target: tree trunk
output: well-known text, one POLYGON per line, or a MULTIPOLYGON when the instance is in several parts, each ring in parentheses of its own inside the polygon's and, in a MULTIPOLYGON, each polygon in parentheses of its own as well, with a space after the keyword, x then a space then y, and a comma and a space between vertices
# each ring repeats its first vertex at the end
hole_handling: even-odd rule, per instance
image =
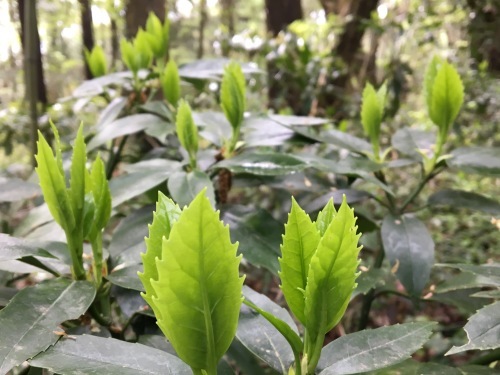
POLYGON ((166 0, 127 0, 125 8, 126 36, 129 39, 133 38, 136 34, 140 27, 144 28, 150 11, 153 12, 159 17, 161 21, 164 21, 166 12, 166 0))
MULTIPOLYGON (((295 21, 303 18, 303 12, 300 0, 265 0, 266 20, 267 30, 275 37, 290 24, 295 21)), ((289 85, 281 79, 279 69, 273 61, 269 60, 267 64, 268 78, 268 107, 277 111, 280 109, 279 100, 284 101, 293 108, 294 112, 296 109, 293 104, 288 102, 287 98, 296 96, 291 94, 289 85)))
POLYGON ((276 36, 290 24, 295 20, 299 20, 303 18, 303 12, 300 0, 265 0, 266 16, 266 23, 268 32, 272 33, 273 36, 276 36))
MULTIPOLYGON (((91 51, 94 47, 94 39, 93 24, 91 8, 91 0, 79 0, 80 5, 81 17, 82 34, 83 44, 82 53, 84 49, 91 51)), ((93 78, 92 74, 85 58, 85 54, 83 52, 84 70, 85 78, 89 79, 93 78)))
POLYGON ((198 33, 198 42, 197 57, 198 59, 202 59, 204 54, 204 49, 205 37, 204 39, 205 34, 205 30, 206 24, 208 20, 207 7, 206 0, 200 0, 199 7, 199 16, 200 14, 198 33))
MULTIPOLYGON (((40 49, 40 39, 37 25, 36 23, 33 32, 35 40, 32 46, 31 45, 33 54, 31 58, 34 62, 37 80, 36 81, 36 86, 37 100, 45 106, 48 102, 44 76, 42 56, 40 49)), ((27 59, 27 40, 25 31, 27 26, 25 16, 26 7, 25 6, 25 0, 18 0, 18 7, 19 17, 21 25, 20 34, 24 57, 26 62, 27 59)), ((36 8, 34 16, 36 21, 36 8)), ((26 75, 27 71, 25 69, 25 81, 26 79, 26 75)), ((34 0, 27 0, 32 1, 34 0)))
POLYGON ((225 33, 226 38, 223 39, 222 44, 222 55, 226 57, 229 55, 230 48, 230 44, 231 40, 235 33, 235 27, 234 18, 236 7, 235 9, 235 4, 236 0, 220 0, 221 14, 221 23, 225 28, 225 33))
POLYGON ((111 67, 115 68, 116 64, 116 60, 117 62, 119 58, 119 40, 117 23, 115 19, 111 18, 110 24, 111 32, 111 67))

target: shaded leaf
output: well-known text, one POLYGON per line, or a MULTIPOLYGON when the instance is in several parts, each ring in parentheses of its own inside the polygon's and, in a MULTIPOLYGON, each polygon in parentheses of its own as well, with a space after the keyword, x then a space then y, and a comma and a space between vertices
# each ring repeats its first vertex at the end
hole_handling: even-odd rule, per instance
POLYGON ((500 263, 493 263, 491 264, 480 265, 462 264, 436 264, 436 266, 441 267, 450 267, 454 268, 459 269, 466 272, 470 272, 478 276, 480 276, 486 279, 482 279, 485 283, 487 279, 491 282, 493 286, 500 286, 500 263))
POLYGON ((429 279, 431 269, 434 263, 434 243, 425 225, 418 219, 407 215, 399 216, 389 215, 384 218, 381 229, 382 239, 385 253, 391 265, 399 264, 396 274, 409 293, 418 296, 422 291, 429 279))
POLYGON ((496 216, 500 216, 500 203, 492 199, 488 198, 476 193, 463 191, 459 190, 445 189, 431 195, 428 199, 428 204, 432 206, 438 206, 442 205, 451 206, 457 208, 465 208, 484 212, 496 216))
POLYGON ((54 333, 58 328, 59 324, 70 319, 76 319, 88 309, 95 296, 95 288, 91 283, 84 281, 72 281, 64 279, 53 279, 20 291, 0 313, 0 358, 0 373, 4 374, 15 366, 43 351, 56 342, 59 336, 54 333))
POLYGON ((391 139, 392 146, 403 154, 408 156, 416 160, 420 161, 422 160, 422 156, 421 152, 423 152, 429 157, 433 154, 432 151, 436 142, 436 136, 435 132, 427 131, 404 127, 406 128, 399 129, 395 132, 391 139))
POLYGON ((176 357, 163 351, 139 344, 135 344, 110 338, 105 338, 87 335, 82 335, 72 339, 62 339, 54 346, 33 359, 30 364, 37 367, 46 368, 54 372, 66 375, 93 375, 97 374, 118 375, 188 375, 192 374, 189 367, 176 357))
POLYGON ((497 177, 500 177, 500 147, 493 148, 477 147, 464 147, 456 149, 451 152, 452 157, 446 160, 447 164, 451 167, 456 168, 465 172, 497 177))
POLYGON ((14 202, 22 200, 35 198, 41 194, 40 187, 33 183, 16 178, 6 178, 0 177, 0 202, 14 202))
POLYGON ((252 265, 266 268, 277 276, 279 268, 278 258, 280 255, 279 248, 283 231, 283 224, 277 221, 267 212, 261 209, 235 205, 231 205, 223 209, 222 215, 223 221, 230 226, 232 240, 240 242, 239 251, 252 265))
POLYGON ((16 238, 2 233, 0 233, 0 261, 14 260, 29 256, 54 257, 50 253, 40 248, 34 243, 30 241, 23 239, 16 238))
POLYGON ((500 301, 498 301, 481 309, 475 314, 469 318, 467 323, 464 328, 467 334, 468 339, 468 343, 459 347, 453 346, 445 355, 450 355, 469 350, 482 350, 495 349, 500 347, 500 301))
POLYGON ((409 358, 416 351, 422 347, 429 338, 436 323, 432 322, 423 322, 419 323, 408 323, 357 332, 340 337, 323 348, 318 368, 324 370, 319 373, 325 375, 340 375, 361 373, 390 366, 409 358))
POLYGON ((109 274, 104 277, 113 284, 127 289, 131 289, 143 292, 144 291, 144 287, 139 278, 137 273, 144 269, 141 265, 137 264, 126 267, 120 268, 118 270, 114 270, 109 274))
POLYGON ((234 173, 247 173, 257 175, 264 175, 271 176, 288 174, 300 171, 307 166, 303 161, 289 154, 276 153, 248 152, 236 156, 232 158, 224 160, 216 164, 214 167, 218 169, 224 168, 229 170, 234 173))
POLYGON ((199 170, 195 170, 190 172, 179 172, 172 174, 169 178, 167 185, 172 199, 181 207, 188 205, 197 195, 202 190, 206 188, 207 190, 207 195, 211 203, 215 205, 215 194, 212 182, 207 174, 199 170))
POLYGON ((128 102, 128 97, 116 97, 111 101, 105 109, 101 111, 96 124, 96 129, 102 129, 115 120, 120 114, 123 109, 124 109, 128 102))

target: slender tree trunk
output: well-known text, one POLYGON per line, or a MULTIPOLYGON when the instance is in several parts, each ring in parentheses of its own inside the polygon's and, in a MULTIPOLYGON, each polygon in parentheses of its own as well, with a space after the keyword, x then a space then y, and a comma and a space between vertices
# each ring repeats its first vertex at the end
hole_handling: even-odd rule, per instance
MULTIPOLYGON (((267 31, 275 37, 289 25, 293 22, 303 18, 303 12, 300 0, 265 0, 266 18, 267 31)), ((279 101, 285 101, 294 108, 294 103, 289 103, 287 99, 292 96, 289 91, 290 87, 280 76, 280 71, 274 62, 270 60, 267 64, 268 78, 268 107, 276 111, 280 109, 279 101)))
POLYGON ((199 14, 200 18, 199 20, 198 37, 198 41, 197 58, 202 59, 204 55, 205 32, 206 24, 208 20, 207 7, 206 0, 200 0, 199 7, 199 14))
POLYGON ((299 20, 303 18, 303 12, 300 0, 265 0, 266 16, 266 23, 268 32, 272 33, 273 36, 277 36, 279 32, 283 30, 295 20, 299 20))
POLYGON ((85 78, 89 79, 93 78, 92 74, 88 65, 85 58, 85 54, 83 52, 84 48, 90 51, 94 48, 94 36, 92 15, 91 8, 91 0, 79 0, 81 15, 82 36, 83 44, 82 53, 84 64, 84 70, 85 78))
POLYGON ((111 30, 111 66, 114 67, 119 58, 119 40, 117 23, 115 19, 111 18, 110 26, 111 30))
POLYGON ((235 11, 236 9, 235 4, 236 0, 220 0, 221 12, 221 24, 225 26, 225 32, 227 32, 227 40, 226 37, 223 41, 222 50, 222 55, 226 57, 229 55, 230 49, 230 44, 231 40, 235 33, 235 11))
MULTIPOLYGON (((48 104, 46 88, 44 77, 43 64, 40 48, 40 39, 36 19, 36 4, 27 4, 33 6, 35 11, 34 16, 35 23, 32 31, 35 39, 31 46, 33 54, 29 58, 35 62, 33 69, 36 71, 37 82, 36 80, 36 88, 37 100, 45 106, 48 104)), ((28 49, 27 45, 26 28, 27 26, 25 16, 26 8, 25 3, 26 4, 25 0, 18 0, 18 12, 21 25, 20 34, 25 61, 28 61, 27 57, 28 49)), ((35 0, 27 0, 27 3, 35 3, 35 0)), ((25 69, 25 76, 27 72, 25 69)))
POLYGON ((127 38, 129 39, 134 37, 140 27, 144 28, 146 23, 149 12, 154 12, 162 21, 165 19, 166 9, 166 0, 127 0, 125 7, 125 17, 126 29, 125 33, 127 38))

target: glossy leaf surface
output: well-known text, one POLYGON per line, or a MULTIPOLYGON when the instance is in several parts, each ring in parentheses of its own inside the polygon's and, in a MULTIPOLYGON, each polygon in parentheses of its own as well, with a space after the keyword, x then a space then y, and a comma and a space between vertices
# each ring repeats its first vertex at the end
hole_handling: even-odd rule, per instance
POLYGON ((383 221, 381 229, 381 232, 385 253, 392 266, 399 264, 396 274, 409 293, 413 295, 419 295, 429 280, 430 271, 434 263, 434 243, 425 225, 419 219, 409 216, 399 216, 387 215, 383 221))
POLYGON ((476 193, 458 190, 444 189, 431 195, 428 199, 428 204, 432 206, 450 206, 456 208, 464 208, 474 210, 481 211, 494 216, 500 216, 500 204, 499 202, 476 193))
POLYGON ((82 335, 72 339, 61 339, 57 344, 33 359, 30 364, 37 367, 46 368, 54 372, 67 375, 95 375, 99 374, 118 375, 191 375, 192 373, 188 366, 176 357, 163 351, 139 344, 135 344, 110 338, 105 338, 87 335, 82 335))
POLYGON ((208 198, 212 204, 215 204, 215 195, 213 185, 208 175, 200 170, 195 170, 190 172, 179 172, 172 174, 169 178, 167 185, 171 196, 176 203, 181 207, 188 205, 197 195, 201 190, 206 189, 208 198))
POLYGON ((323 348, 318 368, 323 370, 319 374, 328 375, 341 375, 362 373, 390 366, 409 358, 412 354, 423 346, 430 336, 435 323, 431 322, 423 322, 419 323, 410 323, 384 327, 371 330, 366 330, 342 336, 323 348))
POLYGON ((84 281, 72 281, 64 279, 55 279, 21 290, 0 313, 0 371, 2 375, 15 366, 43 351, 58 340, 58 336, 53 332, 59 330, 58 325, 63 322, 70 319, 76 319, 86 311, 94 299, 95 289, 91 283, 84 281))
POLYGON ((446 160, 446 162, 449 166, 463 171, 467 173, 471 173, 490 176, 499 177, 500 175, 500 147, 493 148, 477 147, 464 147, 456 149, 451 152, 452 157, 446 160))

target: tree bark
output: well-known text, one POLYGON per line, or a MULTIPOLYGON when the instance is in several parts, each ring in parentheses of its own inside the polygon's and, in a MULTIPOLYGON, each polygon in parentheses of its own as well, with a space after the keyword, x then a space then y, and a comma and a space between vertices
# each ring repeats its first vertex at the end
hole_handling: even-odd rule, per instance
MULTIPOLYGON (((33 59, 36 71, 37 82, 36 86, 37 100, 45 106, 48 104, 47 94, 44 76, 43 63, 40 47, 40 39, 37 24, 33 31, 35 39, 32 46, 33 55, 30 57, 33 59)), ((18 0, 18 10, 21 27, 20 31, 20 35, 25 61, 27 58, 27 40, 25 30, 27 26, 25 16, 25 0, 18 0)), ((25 81, 26 79, 26 73, 28 73, 25 64, 25 81)), ((35 20, 36 18, 36 10, 35 12, 35 20)), ((27 0, 30 1, 34 0, 27 0)))
POLYGON ((208 20, 207 7, 206 0, 200 0, 199 7, 199 13, 200 19, 199 18, 198 36, 198 42, 197 57, 198 59, 202 59, 204 54, 205 32, 205 30, 206 24, 208 20))
MULTIPOLYGON (((303 14, 302 5, 300 0, 265 0, 266 20, 267 30, 275 37, 282 31, 286 29, 288 25, 295 21, 303 18, 303 14)), ((288 100, 288 98, 298 98, 297 94, 292 92, 291 86, 281 78, 280 70, 272 60, 269 60, 267 64, 268 78, 268 107, 278 111, 280 106, 277 102, 281 99, 295 111, 297 110, 296 105, 288 100)))
POLYGON ((164 21, 166 12, 166 0, 127 0, 125 8, 126 37, 129 39, 133 38, 136 34, 140 27, 144 28, 150 11, 153 12, 159 17, 161 21, 164 21))
POLYGON ((236 0, 220 0, 221 14, 221 23, 225 28, 226 38, 223 39, 222 44, 222 55, 226 57, 229 56, 230 48, 230 44, 231 40, 235 33, 235 11, 236 9, 235 4, 236 0))
POLYGON ((85 78, 90 80, 93 76, 85 58, 84 49, 91 51, 94 47, 94 41, 93 22, 91 8, 91 0, 79 0, 81 15, 82 37, 83 44, 82 53, 83 53, 84 69, 85 78))
POLYGON ((300 0, 265 0, 266 20, 267 29, 273 36, 277 36, 279 32, 286 29, 286 27, 294 21, 299 20, 303 18, 303 12, 301 2, 300 0))

